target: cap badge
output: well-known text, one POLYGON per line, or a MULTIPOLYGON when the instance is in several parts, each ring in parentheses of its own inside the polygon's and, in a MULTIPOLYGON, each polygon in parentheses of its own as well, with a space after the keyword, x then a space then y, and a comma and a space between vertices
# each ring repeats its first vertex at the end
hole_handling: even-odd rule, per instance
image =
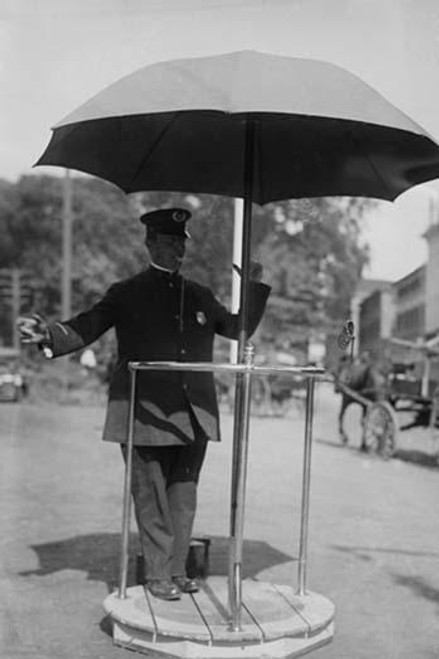
POLYGON ((198 323, 201 325, 205 325, 207 321, 206 316, 203 311, 198 311, 196 314, 196 318, 198 323))
POLYGON ((172 213, 172 219, 176 222, 180 223, 186 221, 188 215, 185 211, 177 210, 172 213))

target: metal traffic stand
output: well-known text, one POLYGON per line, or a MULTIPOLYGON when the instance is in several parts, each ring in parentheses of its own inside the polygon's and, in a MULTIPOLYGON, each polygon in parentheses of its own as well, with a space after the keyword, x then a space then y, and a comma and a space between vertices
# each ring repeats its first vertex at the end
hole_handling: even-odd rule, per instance
MULTIPOLYGON (((121 645, 148 648, 151 638, 157 651, 159 638, 170 655, 175 638, 199 638, 202 648, 176 650, 176 655, 213 656, 216 642, 227 656, 294 656, 323 641, 321 634, 331 637, 332 604, 321 597, 319 613, 310 620, 304 613, 309 605, 317 611, 316 597, 305 590, 305 556, 314 378, 319 371, 282 368, 282 372, 303 373, 309 377, 307 403, 300 573, 298 594, 282 593, 282 603, 290 602, 290 617, 285 617, 280 604, 275 616, 270 603, 271 586, 260 597, 262 585, 241 583, 242 526, 244 507, 249 400, 245 393, 259 371, 244 354, 247 340, 252 203, 264 204, 276 201, 331 196, 356 196, 393 200, 410 187, 439 177, 439 147, 422 128, 354 75, 327 62, 245 51, 155 63, 131 73, 85 102, 56 126, 51 141, 36 165, 53 165, 76 169, 109 181, 128 193, 147 190, 222 195, 244 199, 238 365, 163 364, 162 368, 224 370, 236 373, 236 382, 231 529, 231 621, 214 618, 219 614, 206 593, 214 593, 219 603, 222 591, 205 590, 191 600, 203 613, 204 630, 187 622, 186 634, 176 620, 177 610, 169 603, 158 609, 145 596, 126 588, 126 576, 122 569, 120 593, 106 601, 115 623, 115 640, 121 645), (262 602, 263 611, 272 611, 272 623, 253 623, 248 600, 262 602), (285 649, 267 648, 267 644, 283 639, 285 649), (297 627, 291 628, 291 610, 295 611, 297 627)), ((137 370, 158 365, 132 363, 132 413, 137 370)), ((125 486, 124 519, 129 518, 129 474, 125 486)), ((125 529, 123 557, 126 553, 127 536, 125 529)), ((131 417, 129 436, 132 443, 133 426, 131 417)))
POLYGON ((315 380, 324 373, 323 369, 311 367, 284 367, 254 366, 253 348, 247 344, 241 364, 161 362, 130 362, 131 391, 123 506, 121 560, 119 589, 105 599, 104 606, 113 621, 113 640, 116 645, 146 653, 166 656, 214 659, 228 658, 297 657, 330 642, 333 636, 334 605, 327 598, 308 590, 306 585, 311 468, 312 434, 315 380), (233 454, 231 496, 230 572, 228 577, 212 576, 200 582, 200 591, 173 603, 152 597, 143 585, 127 587, 131 506, 131 478, 137 374, 143 370, 205 371, 233 373, 242 380, 238 414, 240 419, 233 454), (304 376, 307 380, 303 462, 300 536, 296 587, 242 579, 242 554, 249 431, 251 381, 256 375, 287 374, 304 376))

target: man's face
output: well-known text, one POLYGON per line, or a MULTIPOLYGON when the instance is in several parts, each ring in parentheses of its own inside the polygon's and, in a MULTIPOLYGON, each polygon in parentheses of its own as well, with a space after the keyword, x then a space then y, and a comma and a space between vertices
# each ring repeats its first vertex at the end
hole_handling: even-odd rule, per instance
POLYGON ((156 234, 155 236, 146 240, 146 244, 149 250, 152 261, 156 264, 162 267, 172 271, 178 270, 183 262, 186 246, 186 237, 182 236, 163 234, 156 234))

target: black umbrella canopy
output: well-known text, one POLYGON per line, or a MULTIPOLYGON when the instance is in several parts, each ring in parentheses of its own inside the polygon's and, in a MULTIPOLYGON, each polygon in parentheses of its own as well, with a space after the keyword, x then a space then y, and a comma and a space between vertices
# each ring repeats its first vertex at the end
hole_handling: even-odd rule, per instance
POLYGON ((439 177, 439 146, 424 130, 357 77, 337 66, 325 62, 245 51, 221 55, 164 62, 144 67, 109 86, 56 125, 49 146, 36 164, 61 166, 92 174, 114 183, 126 192, 161 190, 218 194, 236 197, 250 196, 250 200, 260 204, 282 199, 337 195, 371 197, 392 200, 412 186, 439 177), (249 150, 249 125, 251 129, 251 146, 249 150))

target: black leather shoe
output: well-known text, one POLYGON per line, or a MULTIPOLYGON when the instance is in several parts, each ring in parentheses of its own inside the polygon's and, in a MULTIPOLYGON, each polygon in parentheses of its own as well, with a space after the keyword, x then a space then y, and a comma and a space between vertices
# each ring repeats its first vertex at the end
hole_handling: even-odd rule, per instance
POLYGON ((146 585, 150 593, 155 597, 165 600, 176 600, 180 599, 181 595, 180 591, 178 587, 175 583, 169 579, 151 579, 146 581, 146 585))
POLYGON ((172 579, 173 583, 177 586, 182 593, 194 593, 199 591, 199 587, 196 581, 185 576, 173 576, 172 579))

